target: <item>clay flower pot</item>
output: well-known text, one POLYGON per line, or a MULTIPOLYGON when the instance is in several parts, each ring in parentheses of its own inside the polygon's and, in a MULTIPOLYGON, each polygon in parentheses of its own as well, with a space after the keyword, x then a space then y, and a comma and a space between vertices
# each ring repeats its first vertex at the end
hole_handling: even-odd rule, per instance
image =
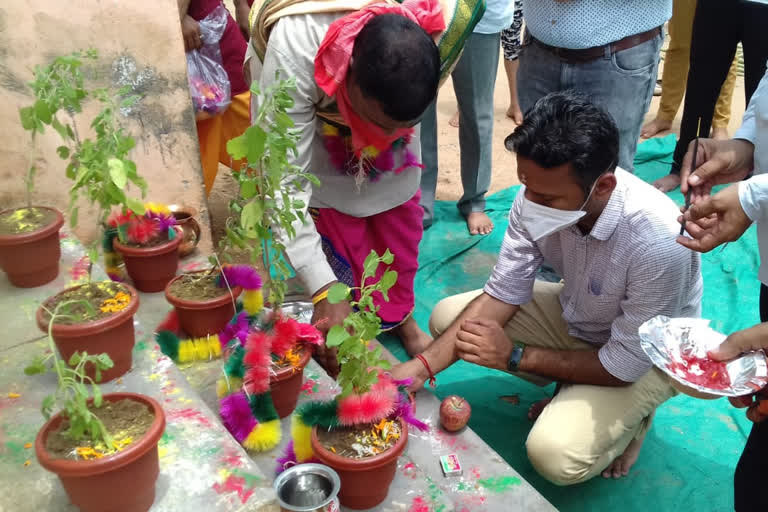
MULTIPOLYGON (((219 297, 201 301, 183 299, 173 296, 170 291, 171 285, 184 276, 177 276, 165 286, 165 296, 167 300, 176 310, 181 328, 188 335, 192 337, 204 337, 209 334, 217 334, 223 329, 236 313, 233 302, 240 294, 242 290, 239 286, 232 288, 232 296, 228 291, 219 297)), ((197 274, 208 271, 198 271, 197 274)))
POLYGON ((57 474, 71 502, 83 512, 145 512, 152 506, 155 496, 155 484, 159 471, 157 444, 165 428, 165 412, 155 400, 147 396, 131 393, 112 393, 104 395, 103 400, 112 402, 128 399, 145 404, 154 412, 154 420, 146 434, 116 454, 93 460, 78 460, 53 458, 47 453, 45 446, 48 435, 59 426, 63 418, 60 414, 55 415, 39 431, 35 441, 35 450, 38 461, 47 470, 57 474))
POLYGON ((401 435, 397 442, 388 450, 375 456, 363 459, 354 459, 343 457, 325 449, 318 439, 316 426, 312 428, 311 441, 314 456, 324 464, 332 468, 338 473, 341 480, 341 488, 338 497, 342 505, 351 509, 360 510, 372 508, 385 500, 397 469, 397 461, 407 445, 408 431, 406 424, 400 420, 401 435))
POLYGON ((133 247, 124 245, 116 238, 113 243, 114 248, 122 255, 127 271, 137 289, 143 292, 162 292, 166 286, 175 276, 179 261, 178 247, 182 240, 181 229, 175 228, 177 233, 174 239, 157 246, 145 247, 133 247))
POLYGON ((270 392, 274 406, 280 418, 288 417, 295 410, 303 382, 303 372, 311 357, 311 347, 305 347, 297 368, 290 366, 279 370, 270 377, 270 392))
POLYGON ((182 241, 178 248, 180 259, 190 254, 194 251, 200 240, 201 236, 201 230, 199 224, 195 218, 198 213, 196 209, 190 206, 173 204, 167 206, 171 212, 182 232, 182 241))
MULTIPOLYGON (((0 267, 7 275, 9 280, 14 286, 22 288, 30 288, 40 286, 54 280, 59 274, 59 261, 61 254, 59 240, 59 231, 65 221, 61 212, 53 208, 34 206, 37 208, 52 211, 55 215, 55 221, 35 231, 27 233, 8 235, 0 235, 0 267)), ((1 215, 14 209, 0 211, 1 215)))
MULTIPOLYGON (((102 383, 116 378, 126 373, 132 367, 132 352, 135 341, 133 317, 139 306, 139 298, 135 289, 126 284, 122 284, 131 297, 130 303, 122 310, 104 318, 73 325, 54 324, 52 330, 52 337, 63 359, 67 362, 73 353, 86 351, 90 354, 107 353, 115 364, 112 368, 102 372, 102 383)), ((43 305, 37 309, 36 317, 37 323, 40 329, 47 334, 49 321, 45 319, 43 305)), ((94 378, 94 368, 89 364, 85 369, 89 377, 94 378)), ((60 293, 77 288, 83 285, 67 289, 60 293)))

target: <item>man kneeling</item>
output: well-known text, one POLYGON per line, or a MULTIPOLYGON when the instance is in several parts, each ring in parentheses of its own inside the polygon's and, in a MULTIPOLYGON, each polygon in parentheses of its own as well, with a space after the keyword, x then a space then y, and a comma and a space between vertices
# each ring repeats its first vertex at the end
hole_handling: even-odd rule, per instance
POLYGON ((517 153, 518 176, 523 185, 511 208, 507 231, 497 263, 484 289, 443 299, 435 308, 429 325, 436 340, 417 358, 392 369, 396 377, 414 377, 414 388, 420 388, 431 373, 441 371, 458 359, 512 373, 541 385, 554 381, 561 385, 554 398, 532 406, 528 416, 536 420, 525 444, 530 460, 539 473, 559 486, 583 482, 602 472, 604 477, 621 477, 634 464, 656 408, 676 393, 667 378, 652 365, 640 346, 638 327, 653 316, 699 317, 702 288, 699 256, 676 244, 678 207, 661 192, 618 167, 618 131, 612 118, 580 95, 564 91, 543 97, 525 116, 524 121, 506 141, 507 148, 517 153), (535 273, 545 261, 564 279, 558 284, 535 281, 535 273))

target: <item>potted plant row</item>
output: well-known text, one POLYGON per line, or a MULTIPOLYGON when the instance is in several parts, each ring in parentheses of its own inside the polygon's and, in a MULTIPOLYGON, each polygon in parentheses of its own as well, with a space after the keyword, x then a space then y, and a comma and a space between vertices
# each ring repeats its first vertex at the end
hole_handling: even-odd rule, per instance
POLYGON ((337 357, 341 370, 337 380, 342 392, 333 400, 322 402, 305 402, 293 414, 293 441, 282 458, 278 472, 292 464, 316 460, 334 469, 341 478, 341 489, 338 496, 342 505, 354 509, 366 509, 374 507, 385 499, 397 468, 397 460, 406 447, 409 425, 425 431, 427 426, 415 418, 411 399, 406 389, 409 381, 394 381, 385 371, 391 366, 382 356, 382 347, 372 348, 370 343, 381 331, 381 321, 372 295, 378 291, 387 301, 388 290, 396 283, 397 273, 387 268, 378 281, 373 281, 380 263, 391 264, 394 256, 387 250, 381 257, 374 251, 365 259, 361 288, 350 288, 343 284, 334 285, 329 291, 328 300, 335 303, 348 298, 353 309, 341 326, 335 326, 328 332, 326 347, 338 347, 337 357))
POLYGON ((87 352, 75 352, 65 359, 57 355, 53 337, 54 326, 61 321, 73 318, 71 313, 81 306, 88 309, 91 303, 76 300, 57 303, 48 320, 48 340, 50 352, 46 357, 39 357, 25 369, 25 373, 32 375, 50 371, 56 374, 56 390, 43 400, 41 409, 46 422, 35 437, 35 453, 41 465, 58 476, 71 502, 83 512, 99 512, 105 510, 120 512, 143 512, 149 510, 155 498, 155 484, 159 471, 157 444, 164 431, 165 417, 163 410, 153 398, 133 393, 112 393, 103 396, 97 382, 113 368, 113 362, 107 354, 92 355, 87 352), (58 408, 60 412, 52 416, 52 412, 58 408))

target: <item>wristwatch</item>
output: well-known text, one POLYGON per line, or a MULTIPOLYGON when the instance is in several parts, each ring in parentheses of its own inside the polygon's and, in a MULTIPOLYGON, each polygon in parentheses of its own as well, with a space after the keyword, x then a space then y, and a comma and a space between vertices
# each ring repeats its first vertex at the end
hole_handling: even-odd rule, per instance
POLYGON ((508 361, 507 366, 507 370, 513 373, 518 371, 518 368, 523 356, 525 345, 517 341, 514 345, 513 349, 508 361))

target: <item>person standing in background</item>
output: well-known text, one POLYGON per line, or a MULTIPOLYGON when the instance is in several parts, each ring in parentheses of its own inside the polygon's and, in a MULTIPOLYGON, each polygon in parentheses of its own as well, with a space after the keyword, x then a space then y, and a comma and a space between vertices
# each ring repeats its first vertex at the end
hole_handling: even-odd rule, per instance
POLYGON ((521 33, 523 22, 522 0, 514 0, 514 14, 512 24, 507 28, 502 31, 501 35, 505 72, 507 76, 508 84, 510 95, 510 104, 507 110, 506 115, 518 125, 522 123, 523 115, 519 102, 517 87, 517 72, 519 65, 519 57, 521 46, 521 33))
MULTIPOLYGON (((646 139, 671 129, 684 95, 689 66, 691 43, 696 0, 674 0, 672 17, 668 24, 670 41, 664 57, 661 98, 656 117, 643 126, 641 136, 646 139)), ((719 95, 713 116, 711 136, 716 139, 728 139, 727 129, 730 120, 731 102, 737 74, 737 59, 734 59, 719 95)))
POLYGON ((644 116, 648 110, 655 86, 660 49, 663 41, 662 26, 672 15, 672 0, 628 0, 621 2, 606 2, 602 0, 523 0, 523 13, 526 29, 517 77, 520 105, 524 113, 531 108, 537 100, 551 92, 572 89, 588 94, 594 103, 608 111, 618 126, 620 137, 619 166, 628 171, 633 172, 633 161, 644 116))
MULTIPOLYGON (((247 44, 234 19, 228 13, 228 22, 219 44, 222 58, 222 63, 230 82, 231 92, 231 104, 223 113, 211 118, 196 120, 206 197, 211 192, 218 170, 219 163, 231 167, 239 167, 238 162, 233 162, 226 150, 227 141, 242 134, 250 124, 250 92, 243 75, 243 65, 247 44)), ((182 31, 186 52, 198 49, 203 45, 198 21, 205 19, 214 9, 223 4, 221 0, 178 0, 182 31)))
MULTIPOLYGON (((473 235, 485 235, 492 231, 493 223, 485 213, 485 196, 490 185, 492 160, 493 106, 495 82, 498 66, 501 31, 512 23, 515 1, 505 0, 487 0, 485 13, 466 42, 464 50, 451 75, 457 100, 460 120, 459 131, 460 160, 463 194, 458 203, 459 210, 466 219, 469 232, 473 235)), ((436 101, 426 111, 421 121, 421 144, 423 163, 420 204, 424 209, 423 225, 427 229, 434 221, 434 204, 437 185, 438 167, 436 101)))
POLYGON ((681 163, 689 144, 697 135, 697 130, 703 135, 709 134, 716 103, 734 58, 738 43, 741 42, 744 52, 745 97, 748 105, 765 71, 768 57, 768 37, 765 32, 768 22, 768 0, 734 0, 726 2, 719 0, 698 0, 694 21, 691 45, 690 68, 688 75, 680 133, 669 175, 653 183, 663 191, 675 190, 680 184, 681 163))

